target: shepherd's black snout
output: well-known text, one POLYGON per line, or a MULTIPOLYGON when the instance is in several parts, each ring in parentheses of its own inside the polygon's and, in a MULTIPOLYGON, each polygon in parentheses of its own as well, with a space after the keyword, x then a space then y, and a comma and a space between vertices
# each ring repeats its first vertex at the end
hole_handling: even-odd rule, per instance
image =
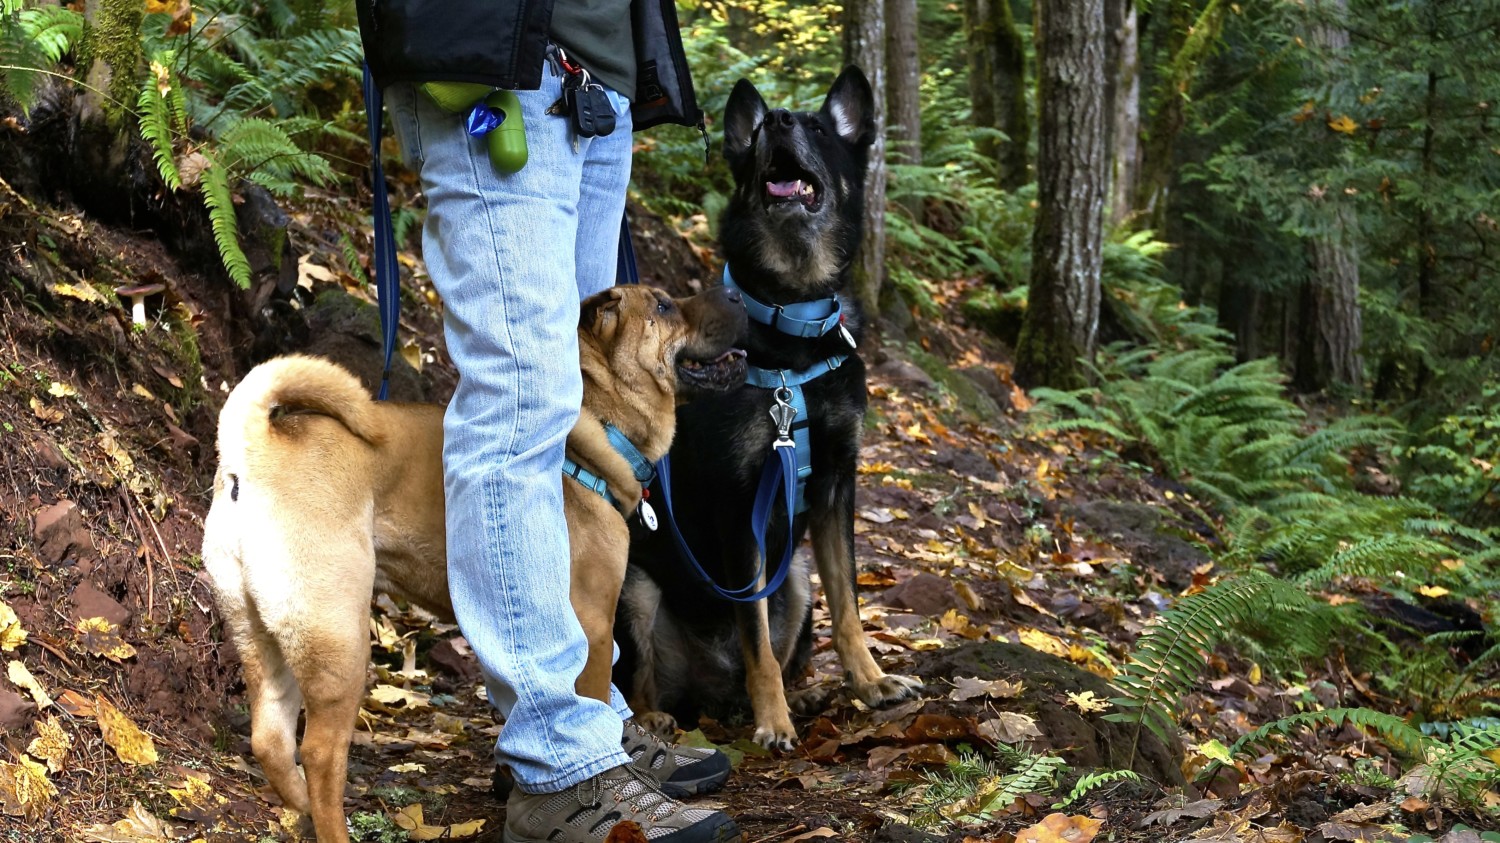
POLYGON ((765 124, 769 127, 775 129, 789 129, 795 125, 795 120, 792 114, 788 109, 781 108, 770 111, 765 119, 765 124))

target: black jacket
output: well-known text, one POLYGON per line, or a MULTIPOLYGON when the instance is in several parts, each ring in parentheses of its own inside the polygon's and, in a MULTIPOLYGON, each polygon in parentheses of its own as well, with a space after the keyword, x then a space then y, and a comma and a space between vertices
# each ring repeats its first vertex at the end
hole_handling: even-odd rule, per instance
MULTIPOLYGON (((458 81, 475 82, 510 89, 539 88, 554 0, 358 0, 357 5, 365 55, 377 84, 383 88, 394 82, 458 81)), ((631 93, 633 126, 637 130, 668 122, 702 127, 702 114, 697 104, 679 32, 674 0, 633 0, 631 10, 638 67, 637 90, 631 93)))

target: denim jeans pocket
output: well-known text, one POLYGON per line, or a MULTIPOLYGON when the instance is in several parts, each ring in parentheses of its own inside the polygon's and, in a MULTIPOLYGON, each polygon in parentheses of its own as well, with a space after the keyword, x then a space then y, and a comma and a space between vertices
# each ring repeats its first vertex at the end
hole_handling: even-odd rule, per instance
POLYGON ((406 83, 397 83, 390 86, 385 92, 386 105, 391 117, 394 132, 400 148, 403 162, 411 169, 420 169, 425 160, 422 148, 419 112, 418 93, 413 85, 406 83))

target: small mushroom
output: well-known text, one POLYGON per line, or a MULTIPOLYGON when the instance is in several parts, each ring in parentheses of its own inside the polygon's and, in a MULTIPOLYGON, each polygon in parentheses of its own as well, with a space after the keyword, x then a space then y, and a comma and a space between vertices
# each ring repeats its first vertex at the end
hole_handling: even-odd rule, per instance
POLYGON ((146 326, 145 305, 145 300, 147 296, 164 292, 166 288, 163 283, 146 283, 135 285, 127 285, 116 288, 115 292, 122 297, 127 297, 131 300, 133 324, 137 326, 146 326))

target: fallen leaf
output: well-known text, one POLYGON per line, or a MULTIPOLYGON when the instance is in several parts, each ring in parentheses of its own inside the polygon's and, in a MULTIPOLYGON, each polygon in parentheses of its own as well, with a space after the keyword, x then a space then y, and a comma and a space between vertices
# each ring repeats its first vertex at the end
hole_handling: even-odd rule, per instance
POLYGON ((428 772, 426 766, 420 763, 412 762, 407 762, 391 766, 387 768, 390 772, 401 773, 411 773, 409 772, 424 773, 428 772))
POLYGON ((423 693, 386 684, 380 684, 373 687, 366 698, 372 700, 380 707, 389 710, 398 706, 408 710, 430 706, 430 696, 423 693))
POLYGON ((622 820, 611 827, 603 843, 648 843, 649 840, 638 823, 628 820, 622 820))
POLYGON ((0 809, 6 814, 34 819, 40 815, 45 807, 57 794, 57 790, 48 778, 44 767, 24 754, 18 756, 18 763, 0 762, 0 809))
POLYGON ((159 376, 166 380, 174 387, 178 389, 182 389, 184 384, 180 376, 172 369, 154 363, 150 366, 159 376))
POLYGON ((1097 698, 1093 691, 1085 691, 1081 693, 1066 692, 1069 703, 1086 713, 1096 713, 1106 711, 1113 706, 1108 700, 1097 698))
POLYGON ((80 648, 94 656, 106 658, 117 663, 136 655, 136 649, 121 638, 119 628, 101 616, 82 620, 75 627, 80 648))
POLYGON ((47 392, 52 396, 61 398, 68 397, 74 397, 78 395, 77 390, 69 384, 59 381, 54 381, 49 386, 47 392))
POLYGON ((1018 696, 1024 688, 1024 683, 997 679, 986 681, 973 677, 958 677, 953 680, 954 690, 949 695, 950 699, 961 701, 981 696, 985 696, 998 699, 1011 698, 1018 696))
POLYGON ((1385 817, 1390 813, 1391 805, 1379 802, 1368 805, 1362 804, 1335 814, 1331 816, 1330 820, 1335 822, 1358 823, 1371 822, 1385 817))
POLYGON ((1018 833, 1014 843, 1087 843, 1093 839, 1102 825, 1102 821, 1081 815, 1070 816, 1060 813, 1053 813, 1044 818, 1041 822, 1018 833))
POLYGON ((952 583, 955 591, 970 611, 981 611, 985 606, 983 598, 978 595, 968 583, 962 580, 957 580, 952 583))
POLYGON ((1449 590, 1440 586, 1432 586, 1424 585, 1419 587, 1418 591, 1422 596, 1430 598, 1438 598, 1449 594, 1449 590))
POLYGON ((1170 825, 1185 817, 1202 819, 1214 814, 1222 804, 1222 799, 1207 799, 1186 803, 1179 797, 1170 797, 1164 801, 1168 805, 1149 814, 1140 821, 1138 826, 1143 828, 1153 824, 1170 825))
POLYGON ((179 806, 190 807, 209 804, 217 794, 207 777, 202 774, 190 771, 176 787, 168 789, 168 794, 176 800, 179 806))
POLYGON ((859 517, 867 521, 878 524, 886 524, 895 520, 895 517, 888 508, 880 508, 876 509, 863 509, 858 512, 859 517))
POLYGON ((113 748, 122 762, 134 765, 154 764, 158 759, 153 740, 136 725, 131 719, 116 708, 104 697, 96 695, 94 701, 95 715, 105 743, 113 748))
POLYGON ((308 290, 312 290, 315 282, 334 282, 337 276, 332 271, 313 263, 311 254, 305 253, 298 259, 298 286, 308 290))
POLYGON ((63 770, 66 757, 71 746, 71 740, 63 728, 58 717, 53 715, 44 720, 36 721, 37 736, 27 747, 26 752, 33 756, 46 762, 48 769, 54 774, 63 770))
POLYGON ((179 838, 177 829, 150 813, 137 801, 126 813, 123 818, 110 825, 98 824, 84 830, 84 840, 90 843, 171 843, 179 838))
POLYGON ((0 651, 12 652, 27 641, 28 634, 22 626, 15 612, 4 602, 0 600, 0 651))
POLYGON ((109 300, 89 284, 85 283, 75 284, 64 282, 49 285, 49 291, 56 295, 67 297, 86 302, 107 304, 109 300))
POLYGON ((114 436, 107 432, 100 432, 97 437, 99 446, 115 465, 121 475, 126 475, 132 472, 135 466, 134 460, 128 452, 119 445, 114 436))
POLYGON ((155 395, 143 385, 138 383, 133 383, 130 390, 131 393, 143 398, 153 401, 157 400, 155 395))
POLYGON ((1021 644, 1036 650, 1065 659, 1069 658, 1069 648, 1062 640, 1057 637, 1033 628, 1020 628, 1017 633, 1021 644))
POLYGON ((95 713, 93 703, 73 690, 67 689, 60 694, 57 700, 58 706, 67 713, 75 717, 93 717, 95 713))
POLYGON ((787 839, 782 843, 797 843, 797 841, 803 841, 822 838, 838 837, 839 833, 830 828, 825 826, 798 835, 787 839))
POLYGON ((29 403, 30 407, 37 418, 44 423, 49 424, 59 423, 64 419, 65 415, 61 410, 54 408, 47 407, 37 396, 31 396, 29 403))
POLYGON ((1015 743, 1027 738, 1044 736, 1037 727, 1034 719, 1026 715, 1014 712, 1000 712, 997 717, 980 723, 975 731, 979 736, 991 741, 1010 744, 1015 743))
POLYGON ((1228 765, 1233 765, 1233 759, 1227 747, 1217 739, 1212 739, 1198 747, 1198 752, 1210 759, 1228 765))
POLYGON ((410 839, 416 841, 423 841, 439 839, 456 839, 473 836, 479 833, 486 821, 482 819, 446 826, 435 826, 426 824, 421 803, 414 803, 397 811, 392 817, 394 823, 407 831, 410 839))
POLYGON ((52 704, 52 700, 39 683, 32 675, 22 662, 14 660, 8 663, 7 678, 18 688, 28 691, 38 709, 44 709, 52 704))

